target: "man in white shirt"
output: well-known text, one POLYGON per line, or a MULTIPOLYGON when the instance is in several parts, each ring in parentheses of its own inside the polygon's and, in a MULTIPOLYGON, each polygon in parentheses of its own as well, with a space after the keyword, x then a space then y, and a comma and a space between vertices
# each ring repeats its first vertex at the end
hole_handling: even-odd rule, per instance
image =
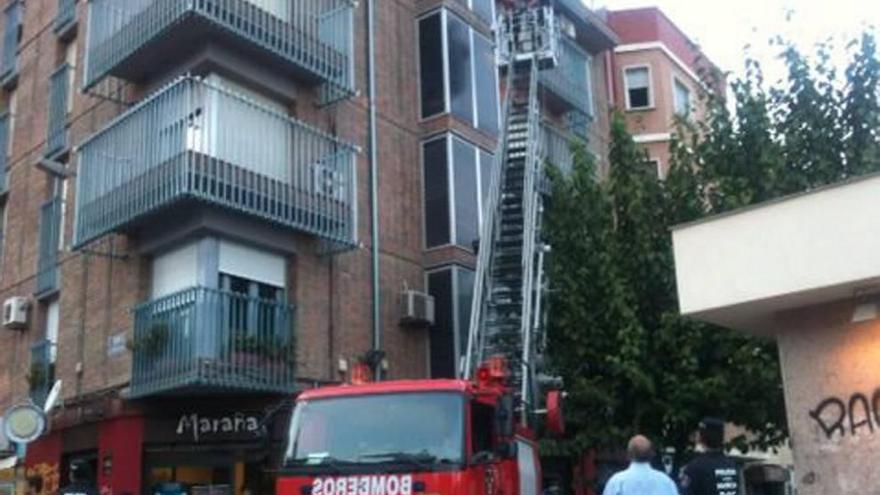
POLYGON ((641 435, 637 435, 629 441, 627 451, 631 464, 627 469, 613 475, 606 485, 602 495, 677 495, 678 492, 674 482, 666 474, 651 467, 650 462, 654 455, 653 447, 649 439, 641 435))

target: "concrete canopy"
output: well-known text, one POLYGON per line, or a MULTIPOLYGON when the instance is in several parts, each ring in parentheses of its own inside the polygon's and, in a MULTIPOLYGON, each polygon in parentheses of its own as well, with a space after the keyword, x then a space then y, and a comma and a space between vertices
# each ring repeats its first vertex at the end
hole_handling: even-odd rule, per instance
POLYGON ((682 314, 704 321, 747 332, 759 334, 772 332, 777 315, 788 310, 830 302, 880 294, 880 175, 875 174, 676 227, 672 231, 680 309, 682 314))

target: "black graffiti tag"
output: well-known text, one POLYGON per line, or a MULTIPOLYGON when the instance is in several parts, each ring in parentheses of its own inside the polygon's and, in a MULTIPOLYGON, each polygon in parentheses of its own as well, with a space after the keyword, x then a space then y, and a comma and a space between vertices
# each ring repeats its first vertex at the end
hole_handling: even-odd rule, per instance
POLYGON ((817 423, 827 438, 830 439, 836 434, 843 438, 848 433, 854 436, 861 432, 866 431, 871 434, 880 429, 880 387, 874 391, 870 401, 867 396, 859 392, 852 394, 847 401, 837 397, 829 397, 823 400, 812 410, 808 411, 809 416, 817 423))

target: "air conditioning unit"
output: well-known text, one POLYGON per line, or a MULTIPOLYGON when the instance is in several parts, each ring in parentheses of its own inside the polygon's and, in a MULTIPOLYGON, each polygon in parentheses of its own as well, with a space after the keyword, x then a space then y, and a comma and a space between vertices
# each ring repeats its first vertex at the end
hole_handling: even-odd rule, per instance
POLYGON ((404 290, 401 295, 401 318, 400 322, 402 326, 413 327, 423 327, 432 325, 435 321, 435 306, 434 297, 422 292, 411 290, 404 290))
POLYGON ((24 297, 13 297, 6 300, 3 305, 3 326, 9 329, 26 329, 29 304, 29 300, 24 297))

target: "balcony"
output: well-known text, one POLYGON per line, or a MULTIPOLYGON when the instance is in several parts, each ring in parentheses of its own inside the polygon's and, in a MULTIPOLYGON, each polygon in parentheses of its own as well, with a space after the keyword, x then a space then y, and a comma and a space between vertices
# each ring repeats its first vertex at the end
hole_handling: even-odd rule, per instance
POLYGON ((31 400, 37 405, 41 407, 45 404, 47 398, 55 379, 55 344, 48 340, 44 339, 39 341, 31 346, 31 360, 30 369, 27 377, 29 384, 29 389, 31 400))
POLYGON ((19 70, 18 65, 18 45, 21 34, 22 10, 22 5, 20 0, 15 0, 8 5, 4 11, 4 24, 2 53, 0 53, 0 86, 7 90, 13 89, 17 83, 19 70))
POLYGON ((592 95, 592 87, 590 79, 590 56, 571 39, 565 35, 560 35, 558 46, 558 65, 553 69, 545 70, 540 73, 540 85, 554 95, 559 104, 567 111, 572 111, 589 116, 593 116, 592 95))
POLYGON ((171 207, 205 204, 252 217, 283 227, 319 237, 334 244, 353 246, 356 242, 356 183, 355 168, 356 148, 314 128, 204 80, 187 77, 180 79, 124 114, 79 146, 76 246, 80 246, 110 232, 127 232, 150 220, 166 221, 171 207))
POLYGON ((60 241, 61 215, 63 206, 61 198, 57 196, 41 205, 39 229, 39 253, 36 286, 35 294, 39 297, 44 297, 55 292, 58 288, 58 256, 60 241))
POLYGON ((219 43, 264 66, 274 67, 305 80, 325 84, 325 89, 350 94, 354 92, 353 69, 353 20, 354 2, 347 0, 92 0, 89 4, 89 35, 87 49, 86 86, 91 87, 108 75, 134 82, 143 82, 156 71, 186 60, 194 51, 208 43, 219 43))
POLYGON ((578 137, 571 133, 565 132, 554 127, 547 123, 541 125, 542 154, 548 162, 557 167, 563 174, 568 175, 572 172, 576 153, 575 148, 578 144, 586 146, 586 141, 582 138, 578 137))
POLYGON ((71 86, 71 73, 70 66, 65 63, 54 72, 50 78, 49 113, 48 118, 47 143, 46 156, 54 157, 66 152, 68 148, 67 120, 69 104, 69 94, 71 86))
POLYGON ((233 391, 257 393, 289 393, 295 389, 294 307, 284 303, 247 296, 237 293, 200 287, 185 290, 139 305, 134 312, 133 366, 130 395, 134 398, 160 394, 233 391))
POLYGON ((58 9, 54 23, 53 29, 57 36, 64 41, 68 41, 75 35, 77 26, 76 17, 76 0, 58 0, 58 9))

